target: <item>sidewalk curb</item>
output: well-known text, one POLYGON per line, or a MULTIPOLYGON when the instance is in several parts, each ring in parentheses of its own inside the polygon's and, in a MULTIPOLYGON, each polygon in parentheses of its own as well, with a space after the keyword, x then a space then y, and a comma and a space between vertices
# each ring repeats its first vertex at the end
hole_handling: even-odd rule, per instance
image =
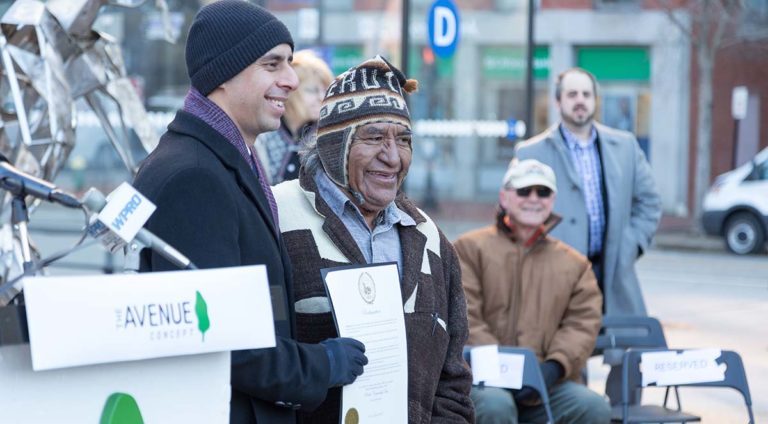
POLYGON ((727 252, 723 238, 706 236, 684 232, 662 232, 656 234, 652 244, 652 248, 663 250, 703 251, 723 253, 727 252))

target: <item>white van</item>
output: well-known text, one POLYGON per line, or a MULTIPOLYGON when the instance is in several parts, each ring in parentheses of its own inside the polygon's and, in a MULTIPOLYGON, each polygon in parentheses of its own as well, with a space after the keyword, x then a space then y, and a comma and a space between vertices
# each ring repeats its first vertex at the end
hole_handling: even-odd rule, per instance
POLYGON ((724 236, 728 249, 737 254, 750 254, 764 252, 768 234, 768 147, 759 152, 752 161, 717 177, 705 198, 703 206, 702 224, 706 232, 711 235, 724 236))

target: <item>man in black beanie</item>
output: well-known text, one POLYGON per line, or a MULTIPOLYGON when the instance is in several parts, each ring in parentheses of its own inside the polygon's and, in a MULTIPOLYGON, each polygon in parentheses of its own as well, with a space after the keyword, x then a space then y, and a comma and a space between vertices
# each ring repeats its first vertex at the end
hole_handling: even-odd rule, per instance
MULTIPOLYGON (((287 95, 297 87, 298 79, 292 67, 293 41, 286 27, 265 9, 241 0, 222 0, 202 8, 192 22, 186 47, 186 60, 191 86, 183 107, 168 127, 158 146, 144 162, 135 180, 135 187, 158 206, 146 227, 188 256, 200 269, 259 264, 266 264, 272 300, 277 344, 275 348, 232 352, 230 423, 295 423, 295 410, 313 410, 324 400, 329 388, 352 383, 367 362, 362 344, 358 340, 339 338, 326 339, 317 344, 300 343, 295 340, 293 316, 292 271, 278 227, 276 206, 272 193, 252 152, 257 134, 278 129, 287 95)), ((174 270, 174 266, 160 256, 146 250, 141 253, 140 271, 174 270)), ((252 331, 273 331, 254 327, 252 331)))

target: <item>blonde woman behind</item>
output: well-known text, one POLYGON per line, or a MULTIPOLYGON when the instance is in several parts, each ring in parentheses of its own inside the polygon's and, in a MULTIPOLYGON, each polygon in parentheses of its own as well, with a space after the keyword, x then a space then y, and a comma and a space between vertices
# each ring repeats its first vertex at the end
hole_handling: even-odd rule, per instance
POLYGON ((290 94, 285 105, 285 112, 278 130, 259 135, 255 143, 255 153, 271 185, 277 184, 283 181, 297 179, 299 170, 299 160, 298 153, 300 140, 307 131, 311 131, 319 117, 321 104, 327 88, 333 80, 332 74, 327 64, 311 50, 301 50, 294 53, 293 67, 299 78, 300 83, 298 89, 290 94))

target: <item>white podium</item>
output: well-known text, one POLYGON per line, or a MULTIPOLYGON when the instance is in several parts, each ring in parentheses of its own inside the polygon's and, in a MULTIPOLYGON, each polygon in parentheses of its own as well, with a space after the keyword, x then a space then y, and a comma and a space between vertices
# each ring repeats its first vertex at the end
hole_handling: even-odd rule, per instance
POLYGON ((266 272, 263 265, 211 270, 104 276, 62 277, 34 277, 24 281, 26 307, 10 306, 0 309, 0 423, 88 423, 111 424, 168 423, 227 423, 229 418, 230 384, 230 351, 275 346, 274 331, 266 272))

